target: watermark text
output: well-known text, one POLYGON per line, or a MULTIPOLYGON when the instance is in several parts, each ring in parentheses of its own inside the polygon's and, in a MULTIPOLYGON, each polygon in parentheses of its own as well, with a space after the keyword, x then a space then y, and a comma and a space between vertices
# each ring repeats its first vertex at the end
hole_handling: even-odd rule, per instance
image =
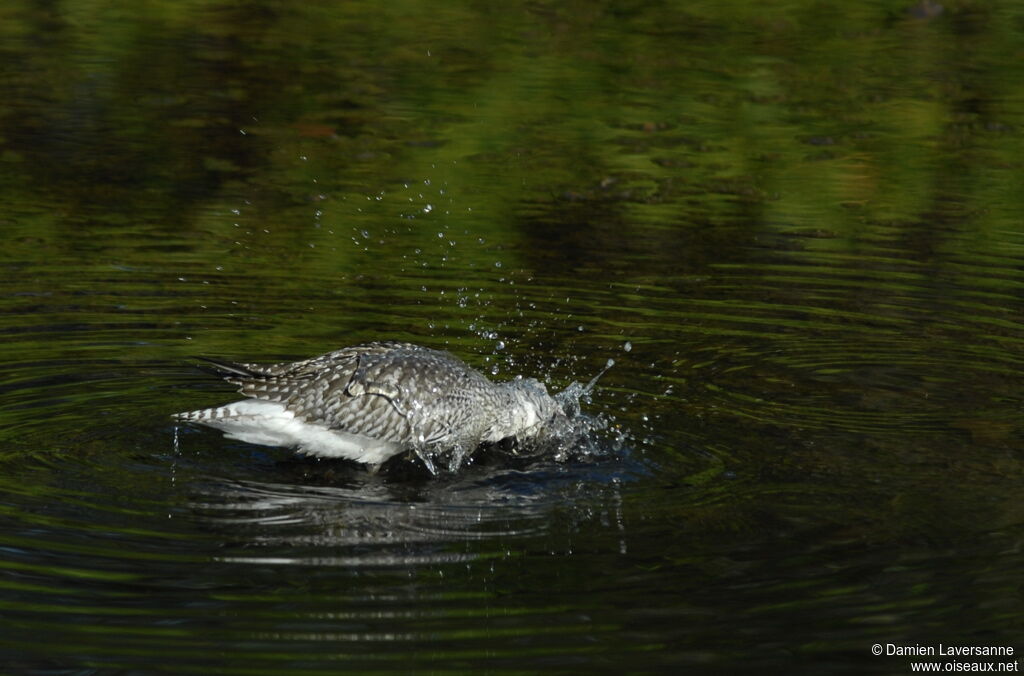
POLYGON ((1020 671, 1020 665, 1013 646, 1003 645, 984 645, 980 646, 949 644, 909 644, 877 643, 871 646, 871 653, 876 656, 892 657, 935 658, 924 660, 913 660, 909 662, 909 671, 913 673, 1016 673, 1020 671))

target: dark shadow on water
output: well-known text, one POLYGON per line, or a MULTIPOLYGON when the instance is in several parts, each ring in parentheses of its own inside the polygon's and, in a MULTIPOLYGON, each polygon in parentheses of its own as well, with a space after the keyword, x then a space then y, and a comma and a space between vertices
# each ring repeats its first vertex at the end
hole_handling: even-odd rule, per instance
MULTIPOLYGON (((305 564, 326 557, 349 566, 414 565, 451 561, 450 545, 494 538, 519 537, 544 533, 554 521, 565 525, 587 520, 592 513, 612 503, 621 505, 622 487, 650 473, 643 462, 624 450, 598 457, 556 462, 549 458, 514 458, 497 449, 486 449, 473 457, 473 462, 457 472, 433 477, 416 457, 398 457, 375 475, 354 462, 291 456, 255 463, 243 477, 217 479, 209 476, 190 485, 189 511, 203 529, 224 535, 226 548, 247 561, 264 561, 265 557, 284 563, 305 564), (254 558, 250 550, 253 546, 267 548, 254 558)), ((223 466, 207 468, 217 473, 229 468, 223 466)), ((462 552, 473 559, 482 552, 462 552)))

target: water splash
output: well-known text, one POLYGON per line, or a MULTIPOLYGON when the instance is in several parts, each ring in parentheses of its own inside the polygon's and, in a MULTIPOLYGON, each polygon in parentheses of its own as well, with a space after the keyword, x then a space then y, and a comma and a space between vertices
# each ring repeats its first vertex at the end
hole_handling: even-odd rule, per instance
POLYGON ((512 449, 516 456, 549 456, 557 462, 565 462, 573 458, 594 457, 604 455, 620 446, 623 439, 621 432, 617 427, 615 438, 609 441, 602 433, 613 427, 613 421, 605 414, 588 415, 582 412, 582 403, 589 403, 591 395, 598 381, 616 362, 610 357, 603 368, 584 385, 574 381, 552 397, 561 408, 564 415, 555 416, 535 438, 528 443, 512 449))
POLYGON ((581 410, 581 400, 589 401, 589 397, 597 382, 615 363, 615 359, 609 358, 604 368, 585 385, 581 385, 578 381, 574 381, 561 392, 556 394, 554 398, 560 405, 568 418, 573 418, 579 415, 581 410))
MULTIPOLYGON (((610 419, 605 414, 589 415, 582 413, 582 403, 589 403, 591 395, 598 381, 616 362, 610 357, 603 368, 584 385, 576 381, 550 398, 555 404, 556 413, 531 435, 523 439, 507 439, 485 446, 518 458, 549 457, 558 462, 565 462, 571 459, 606 455, 609 451, 620 446, 624 437, 617 427, 617 437, 610 444, 600 433, 612 427, 610 419)), ((473 463, 475 448, 461 446, 441 449, 434 446, 421 434, 420 441, 412 450, 432 475, 437 476, 443 469, 456 474, 465 464, 473 463)), ((414 405, 410 411, 410 424, 418 424, 419 407, 414 405)), ((532 381, 546 396, 546 388, 536 380, 517 377, 516 381, 532 381)))

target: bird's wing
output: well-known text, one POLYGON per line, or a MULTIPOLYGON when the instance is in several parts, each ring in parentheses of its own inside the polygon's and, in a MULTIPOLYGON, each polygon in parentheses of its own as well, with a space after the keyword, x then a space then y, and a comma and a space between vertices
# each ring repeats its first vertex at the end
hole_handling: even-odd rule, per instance
POLYGON ((489 386, 484 377, 450 354, 403 343, 376 343, 344 349, 301 362, 266 365, 213 362, 227 380, 240 386, 240 392, 250 397, 282 403, 290 411, 309 422, 322 424, 330 428, 412 446, 442 443, 459 429, 466 407, 458 405, 467 390, 482 382, 489 386))

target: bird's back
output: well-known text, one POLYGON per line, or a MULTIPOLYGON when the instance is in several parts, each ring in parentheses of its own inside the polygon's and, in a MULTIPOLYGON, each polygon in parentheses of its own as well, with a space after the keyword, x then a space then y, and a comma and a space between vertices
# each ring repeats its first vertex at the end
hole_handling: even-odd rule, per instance
POLYGON ((400 444, 407 447, 437 445, 466 432, 467 422, 483 413, 494 385, 479 373, 451 354, 407 343, 379 342, 345 348, 304 361, 264 365, 217 363, 228 381, 238 385, 242 394, 255 399, 279 403, 306 422, 400 444))
POLYGON ((414 450, 433 472, 435 459, 445 458, 453 470, 478 446, 511 437, 519 441, 533 439, 553 418, 564 415, 562 408, 536 379, 521 379, 495 384, 451 354, 407 343, 379 342, 348 347, 303 361, 264 365, 210 360, 217 372, 248 398, 221 406, 177 414, 175 418, 221 429, 227 437, 262 445, 295 447, 303 452, 326 457, 342 457, 377 466, 404 450, 414 450))

